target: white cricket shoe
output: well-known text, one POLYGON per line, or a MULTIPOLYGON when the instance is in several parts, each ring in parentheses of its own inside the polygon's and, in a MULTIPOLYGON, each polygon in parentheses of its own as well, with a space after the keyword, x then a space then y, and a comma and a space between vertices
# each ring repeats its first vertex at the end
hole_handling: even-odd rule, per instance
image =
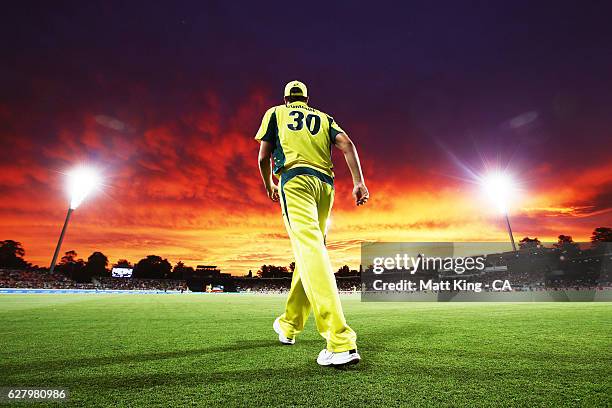
POLYGON ((292 338, 285 337, 280 328, 279 319, 281 318, 279 317, 274 321, 273 326, 274 331, 278 334, 278 338, 281 343, 285 345, 291 345, 295 344, 295 339, 290 339, 292 338))
POLYGON ((361 359, 356 349, 351 350, 343 352, 333 352, 323 349, 319 354, 317 359, 317 363, 322 366, 336 366, 353 365, 359 363, 361 359))

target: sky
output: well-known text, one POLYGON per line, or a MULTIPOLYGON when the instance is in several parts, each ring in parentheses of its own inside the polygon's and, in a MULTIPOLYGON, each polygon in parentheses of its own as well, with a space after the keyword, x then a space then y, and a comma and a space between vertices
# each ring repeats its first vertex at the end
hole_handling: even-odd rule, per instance
POLYGON ((267 198, 257 169, 258 144, 252 139, 267 108, 281 103, 284 84, 297 78, 308 85, 311 105, 332 115, 357 144, 371 198, 365 207, 355 207, 350 196, 351 180, 340 152, 335 152, 336 198, 327 243, 334 266, 358 267, 360 243, 366 241, 506 241, 505 222, 477 181, 477 177, 498 169, 511 175, 517 185, 508 209, 517 240, 525 236, 554 241, 559 234, 571 234, 576 241, 588 240, 594 227, 612 226, 612 36, 609 18, 612 7, 605 2, 433 1, 365 4, 300 2, 126 2, 16 2, 4 9, 0 29, 0 238, 22 242, 26 260, 45 267, 49 264, 67 210, 66 173, 79 164, 98 168, 105 183, 74 212, 61 251, 75 250, 84 259, 96 250, 107 255, 111 263, 123 258, 133 262, 152 254, 191 265, 212 264, 239 276, 266 264, 287 265, 293 258, 278 206, 267 198))

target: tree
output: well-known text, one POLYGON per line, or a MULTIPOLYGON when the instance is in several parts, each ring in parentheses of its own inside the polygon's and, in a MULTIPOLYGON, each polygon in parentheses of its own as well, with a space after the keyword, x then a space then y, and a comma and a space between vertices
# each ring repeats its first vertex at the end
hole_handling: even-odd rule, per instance
POLYGON ((113 266, 120 268, 132 268, 132 264, 127 260, 125 259, 121 259, 113 266))
POLYGON ((578 248, 578 245, 574 242, 572 237, 568 235, 563 235, 563 234, 558 236, 558 241, 553 246, 556 248, 561 249, 578 248))
POLYGON ((56 269, 58 271, 78 282, 90 282, 91 277, 84 273, 85 263, 82 259, 77 259, 77 253, 73 250, 65 252, 65 253, 56 269))
POLYGON ((291 274, 286 267, 271 265, 263 265, 257 273, 260 278, 282 278, 291 277, 291 274))
POLYGON ((176 265, 174 267, 172 271, 172 276, 170 276, 174 279, 185 279, 186 277, 194 272, 194 268, 190 266, 185 266, 185 265, 182 261, 178 261, 176 265))
POLYGON ((554 245, 556 246, 562 246, 565 244, 567 244, 574 243, 573 239, 571 236, 562 234, 558 236, 558 240, 557 244, 554 245))
POLYGON ((150 255, 142 259, 134 266, 133 277, 137 278, 156 279, 164 279, 169 277, 172 267, 168 260, 155 255, 150 255))
POLYGON ((519 248, 522 249, 536 248, 540 246, 541 244, 540 240, 537 237, 532 239, 528 237, 525 237, 519 241, 519 248))
POLYGON ((108 259, 103 253, 99 252, 93 252, 88 258, 86 265, 86 272, 90 277, 95 276, 104 276, 108 275, 107 267, 108 265, 108 259))
POLYGON ((21 243, 16 241, 10 240, 0 241, 0 267, 13 268, 23 269, 28 266, 27 262, 23 258, 25 254, 25 251, 21 243))
POLYGON ((348 265, 343 265, 345 266, 340 267, 336 273, 334 274, 338 277, 358 277, 360 274, 360 272, 356 270, 351 270, 348 265))
POLYGON ((72 250, 65 252, 65 253, 64 257, 63 255, 60 261, 60 265, 64 265, 74 263, 76 262, 77 252, 73 250, 72 250))
POLYGON ((597 227, 599 228, 595 228, 592 234, 591 238, 591 242, 595 243, 602 242, 612 242, 612 228, 608 227, 597 227))
POLYGON ((289 265, 289 270, 292 272, 296 271, 295 270, 296 265, 295 262, 291 262, 289 265))
POLYGON ((350 268, 346 265, 345 265, 341 267, 340 267, 336 273, 334 273, 338 276, 347 276, 351 274, 350 268))
POLYGON ((579 245, 573 241, 572 237, 568 235, 562 235, 564 234, 558 236, 558 242, 552 246, 561 252, 565 258, 572 257, 576 256, 580 249, 579 245))

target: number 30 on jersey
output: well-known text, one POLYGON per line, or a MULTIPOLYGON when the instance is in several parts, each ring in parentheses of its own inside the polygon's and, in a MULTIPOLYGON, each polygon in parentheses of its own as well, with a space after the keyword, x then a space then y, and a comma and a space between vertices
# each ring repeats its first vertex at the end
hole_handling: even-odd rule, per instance
POLYGON ((306 127, 310 133, 314 136, 319 132, 321 125, 321 119, 319 115, 313 114, 304 115, 303 111, 295 110, 288 113, 293 118, 294 122, 287 125, 290 130, 297 131, 301 130, 306 123, 306 127))

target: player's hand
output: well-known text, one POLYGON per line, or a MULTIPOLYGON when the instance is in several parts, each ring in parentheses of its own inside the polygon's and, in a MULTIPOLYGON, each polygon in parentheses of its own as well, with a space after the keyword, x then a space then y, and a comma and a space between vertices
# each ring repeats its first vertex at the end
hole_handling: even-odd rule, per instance
POLYGON ((369 192, 367 188, 363 182, 357 182, 359 183, 355 183, 352 193, 352 195, 355 200, 357 206, 359 206, 365 204, 369 198, 369 192))
POLYGON ((272 184, 271 185, 267 187, 267 192, 268 196, 272 201, 277 202, 279 201, 278 185, 272 184))

